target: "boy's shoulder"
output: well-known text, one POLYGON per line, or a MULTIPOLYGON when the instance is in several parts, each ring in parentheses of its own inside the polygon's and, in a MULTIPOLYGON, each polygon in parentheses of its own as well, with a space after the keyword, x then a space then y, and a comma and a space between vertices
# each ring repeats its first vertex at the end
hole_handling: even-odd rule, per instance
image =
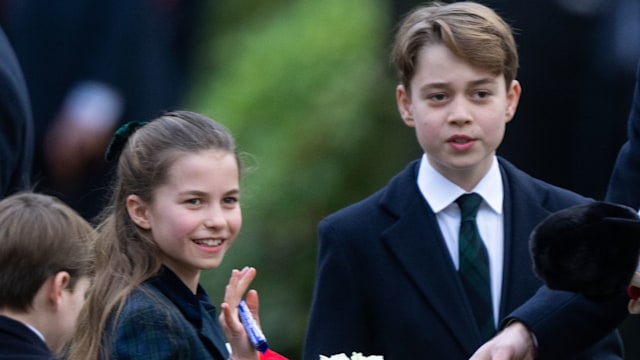
POLYGON ((0 348, 2 351, 1 359, 3 354, 11 358, 11 354, 15 354, 18 358, 41 359, 53 359, 52 355, 45 342, 23 323, 6 316, 0 315, 0 348))
POLYGON ((395 198, 400 198, 404 197, 406 193, 412 194, 413 190, 417 190, 416 180, 420 162, 419 158, 410 162, 401 170, 390 178, 385 185, 366 197, 344 208, 347 208, 369 202, 374 201, 378 201, 382 198, 387 199, 390 197, 395 198))
POLYGON ((363 199, 349 205, 338 210, 324 218, 320 223, 339 223, 346 222, 353 226, 361 220, 369 224, 377 218, 395 217, 397 212, 410 206, 410 203, 415 202, 420 194, 416 182, 418 168, 420 161, 414 160, 407 164, 404 169, 396 174, 381 188, 363 199))
POLYGON ((528 198, 532 198, 534 202, 545 203, 558 203, 558 206, 563 207, 591 200, 586 197, 573 191, 547 182, 531 175, 520 169, 510 162, 502 157, 498 157, 498 159, 505 188, 513 196, 528 198))
MULTIPOLYGON (((336 211, 323 219, 322 223, 329 223, 353 222, 358 219, 366 219, 370 226, 372 216, 382 218, 386 216, 394 217, 402 213, 417 202, 421 201, 422 196, 416 183, 417 174, 420 161, 414 160, 398 173, 390 179, 384 187, 363 199, 336 211)), ((549 183, 533 176, 520 169, 509 161, 501 157, 497 157, 506 191, 524 201, 545 204, 549 204, 553 207, 564 207, 583 202, 590 200, 575 192, 549 183)))

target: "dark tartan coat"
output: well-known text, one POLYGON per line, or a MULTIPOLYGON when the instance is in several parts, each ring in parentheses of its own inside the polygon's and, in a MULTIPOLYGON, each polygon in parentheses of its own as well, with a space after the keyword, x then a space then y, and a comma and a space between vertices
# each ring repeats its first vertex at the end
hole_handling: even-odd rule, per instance
POLYGON ((185 302, 185 298, 196 298, 179 279, 171 271, 165 271, 165 274, 147 281, 142 286, 131 293, 118 319, 115 332, 106 346, 110 346, 110 360, 138 359, 142 360, 179 359, 183 360, 192 359, 205 360, 210 359, 225 360, 229 357, 225 345, 225 339, 217 318, 215 308, 208 302, 208 298, 200 286, 197 301, 185 302))

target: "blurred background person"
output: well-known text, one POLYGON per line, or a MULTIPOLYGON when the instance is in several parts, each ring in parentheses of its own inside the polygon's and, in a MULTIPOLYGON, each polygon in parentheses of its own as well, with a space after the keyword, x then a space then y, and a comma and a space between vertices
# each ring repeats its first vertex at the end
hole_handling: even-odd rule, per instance
POLYGON ((27 88, 20 66, 12 48, 3 31, 0 27, 0 160, 0 199, 15 192, 28 189, 30 185, 33 153, 33 126, 31 110, 27 88))
POLYGON ((108 166, 102 157, 111 134, 120 124, 130 120, 144 121, 180 105, 187 88, 198 0, 70 0, 53 2, 37 0, 3 0, 1 21, 21 63, 31 96, 35 131, 35 148, 33 174, 36 190, 58 196, 87 219, 92 219, 104 204, 108 166))

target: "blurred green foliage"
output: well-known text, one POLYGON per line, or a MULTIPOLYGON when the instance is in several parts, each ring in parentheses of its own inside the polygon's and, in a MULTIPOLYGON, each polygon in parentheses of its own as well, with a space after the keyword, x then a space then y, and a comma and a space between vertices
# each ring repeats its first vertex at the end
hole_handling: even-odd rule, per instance
POLYGON ((382 0, 248 0, 212 3, 202 15, 200 44, 189 108, 203 113, 226 125, 235 136, 240 150, 247 153, 242 187, 243 227, 242 232, 220 268, 203 274, 202 282, 216 304, 220 304, 231 269, 247 265, 257 267, 258 275, 251 287, 259 290, 261 307, 260 315, 263 328, 272 348, 293 360, 300 357, 313 287, 316 250, 316 225, 321 218, 338 209, 362 198, 379 188, 410 159, 419 155, 412 131, 402 124, 395 107, 395 82, 388 60, 391 29, 389 4, 382 0))

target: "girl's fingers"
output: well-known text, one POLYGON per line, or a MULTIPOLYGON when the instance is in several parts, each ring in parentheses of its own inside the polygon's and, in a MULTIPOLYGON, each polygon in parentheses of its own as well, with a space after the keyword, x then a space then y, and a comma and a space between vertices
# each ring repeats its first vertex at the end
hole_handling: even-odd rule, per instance
POLYGON ((247 290, 256 275, 256 270, 252 267, 246 267, 241 270, 233 269, 229 282, 225 289, 224 301, 228 303, 232 306, 237 306, 241 300, 242 296, 247 290))
POLYGON ((245 301, 258 325, 259 323, 259 301, 258 292, 255 290, 249 290, 246 296, 245 301))

